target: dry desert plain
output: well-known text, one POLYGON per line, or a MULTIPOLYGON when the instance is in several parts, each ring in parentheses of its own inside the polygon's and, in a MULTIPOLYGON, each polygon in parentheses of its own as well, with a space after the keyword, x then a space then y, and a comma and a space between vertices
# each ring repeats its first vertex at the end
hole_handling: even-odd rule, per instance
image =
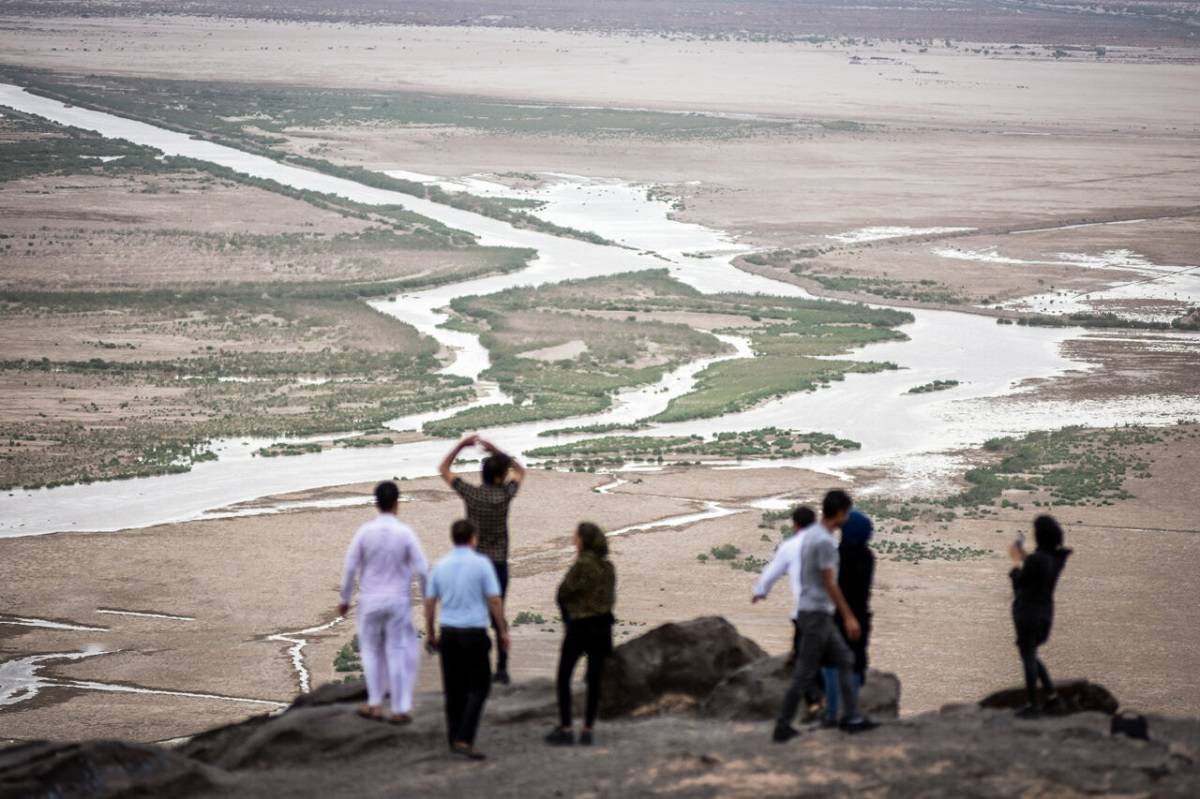
MULTIPOLYGON (((250 137, 269 121, 274 151, 325 159, 332 164, 458 178, 482 173, 513 184, 543 185, 554 172, 652 186, 674 199, 674 218, 729 233, 754 250, 790 255, 737 266, 832 297, 996 314, 996 305, 1049 291, 1083 292, 1146 279, 1122 252, 1153 265, 1187 266, 1200 260, 1200 123, 1196 51, 1189 46, 1111 46, 1055 58, 1045 45, 846 39, 809 42, 706 41, 615 32, 306 23, 169 16, 112 18, 8 17, 0 28, 0 62, 99 96, 146 86, 182 100, 288 92, 341 98, 342 108, 376 107, 350 120, 234 119, 250 137), (420 122, 377 110, 381 98, 401 105, 413 96, 488 105, 499 118, 420 122), (728 126, 684 134, 697 112, 728 126), (592 107, 625 109, 597 126, 585 117, 592 107), (873 226, 903 229, 892 239, 853 234, 873 226), (506 124, 521 109, 538 121, 506 124)), ((104 534, 69 533, 0 539, 0 621, 35 617, 94 631, 0 624, 1 665, 93 644, 109 653, 44 665, 35 697, 0 708, 0 740, 109 736, 166 741, 273 707, 303 687, 338 677, 332 661, 351 636, 349 621, 331 625, 342 549, 370 508, 363 504, 171 523, 104 534), (187 619, 111 614, 98 610, 150 612, 187 619)), ((35 245, 0 255, 6 292, 209 291, 224 285, 413 279, 511 269, 526 257, 448 242, 391 241, 379 251, 370 231, 411 238, 423 224, 349 207, 329 208, 194 169, 111 170, 29 173, 0 183, 3 232, 35 245), (234 247, 231 236, 267 237, 234 247)), ((838 478, 799 469, 678 467, 618 475, 629 482, 598 493, 611 476, 535 470, 514 511, 514 580, 510 608, 546 619, 515 628, 515 676, 551 674, 557 637, 552 589, 569 560, 570 525, 589 517, 613 531, 704 511, 713 500, 736 514, 625 532, 614 539, 623 637, 667 620, 719 613, 774 653, 788 646, 785 597, 750 607, 751 572, 696 557, 727 543, 756 558, 768 557, 780 535, 749 502, 766 497, 811 501, 836 483, 864 496, 904 496, 883 465, 838 478)), ((1194 567, 1197 561, 1197 427, 1169 426, 1160 442, 1115 448, 1150 465, 1122 475, 1125 496, 1109 504, 1057 507, 1076 552, 1062 585, 1059 624, 1046 656, 1053 671, 1100 680, 1131 706, 1160 712, 1197 713, 1194 567)), ((880 554, 874 662, 902 676, 906 714, 973 699, 1018 677, 1008 620, 1004 547, 1048 496, 1008 492, 979 517, 879 519, 897 549, 880 554), (937 543, 949 556, 901 557, 937 543)), ((34 447, 6 445, 6 483, 74 468, 117 446, 111 437, 55 443, 47 428, 67 423, 185 439, 292 432, 344 434, 388 416, 355 414, 382 401, 359 371, 337 384, 273 383, 270 405, 252 384, 125 383, 92 373, 7 370, 0 416, 6 433, 34 430, 34 447)), ((7 305, 0 336, 8 359, 216 362, 214 368, 276 369, 329 349, 367 359, 396 349, 445 362, 454 356, 391 319, 339 298, 286 298, 255 310, 241 296, 218 309, 68 307, 49 312, 7 305)), ((1200 350, 1195 339, 1158 331, 1120 330, 1068 338, 1062 350, 1088 367, 1025 386, 1035 396, 1078 403, 1192 400, 1200 393, 1200 350)), ((405 481, 403 510, 431 554, 441 553, 458 502, 432 479, 405 481)), ((1187 312, 1187 297, 1100 301, 1093 309, 1169 319, 1187 312)), ((459 387, 403 374, 388 388, 430 408, 459 387)), ((265 508, 366 496, 367 484, 262 499, 265 508)), ((60 135, 55 130, 16 125, 7 112, 5 142, 60 135)), ((961 471, 994 455, 974 448, 956 454, 961 471)), ((695 317, 662 314, 651 319, 694 325, 695 317)), ((436 686, 436 668, 427 660, 422 685, 436 686)), ((126 469, 138 449, 115 458, 126 469)))

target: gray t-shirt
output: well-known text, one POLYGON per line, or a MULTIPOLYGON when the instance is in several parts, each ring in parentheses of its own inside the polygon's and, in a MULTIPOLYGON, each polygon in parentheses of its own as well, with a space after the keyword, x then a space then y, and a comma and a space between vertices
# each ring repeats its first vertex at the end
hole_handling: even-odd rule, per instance
POLYGON ((821 572, 831 568, 836 576, 839 566, 839 553, 835 538, 819 523, 806 529, 803 533, 800 556, 801 562, 800 574, 801 580, 801 590, 797 605, 798 612, 822 612, 833 614, 836 610, 835 604, 825 589, 821 572))

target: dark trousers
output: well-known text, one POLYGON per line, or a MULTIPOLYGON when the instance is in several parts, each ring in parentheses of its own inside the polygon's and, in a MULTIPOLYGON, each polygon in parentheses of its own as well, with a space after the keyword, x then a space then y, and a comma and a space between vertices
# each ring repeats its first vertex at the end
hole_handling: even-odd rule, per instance
POLYGON ((1053 696, 1056 689, 1044 664, 1038 657, 1038 648, 1048 640, 1052 623, 1049 618, 1020 618, 1016 620, 1017 640, 1018 650, 1021 658, 1029 704, 1034 707, 1038 706, 1037 686, 1039 679, 1048 697, 1053 696))
POLYGON ((594 724, 599 706, 601 681, 605 663, 612 650, 612 616, 606 615, 566 622, 566 631, 561 650, 556 683, 561 726, 565 728, 572 726, 572 710, 571 679, 576 664, 582 656, 587 655, 587 662, 585 679, 587 688, 585 726, 591 728, 594 724))
MULTIPOLYGON (((500 587, 502 600, 506 599, 509 580, 509 570, 507 562, 497 562, 493 561, 500 587)), ((498 646, 497 648, 498 652, 496 672, 507 672, 508 654, 503 648, 498 646)), ((496 640, 499 641, 499 630, 493 618, 492 627, 496 636, 496 640)))
POLYGON ((439 647, 448 740, 451 746, 460 741, 473 745, 482 713, 491 685, 489 657, 490 642, 486 628, 460 628, 442 627, 439 647))
POLYGON ((795 665, 792 682, 786 695, 777 723, 781 726, 790 725, 794 719, 802 697, 812 684, 818 674, 822 662, 829 662, 838 668, 840 694, 845 698, 843 704, 844 718, 851 719, 858 715, 857 698, 853 683, 854 656, 838 631, 831 614, 824 612, 800 612, 797 618, 797 624, 801 634, 800 649, 795 665))

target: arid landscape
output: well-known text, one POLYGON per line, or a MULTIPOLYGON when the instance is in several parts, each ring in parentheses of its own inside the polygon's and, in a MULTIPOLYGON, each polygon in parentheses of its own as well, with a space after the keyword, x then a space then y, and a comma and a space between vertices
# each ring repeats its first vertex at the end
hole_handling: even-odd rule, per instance
MULTIPOLYGON (((772 655, 790 647, 786 589, 752 607, 750 587, 779 542, 789 507, 843 486, 877 522, 873 666, 900 676, 902 719, 1018 684, 1005 548, 1038 512, 1057 515, 1075 552, 1060 584, 1056 628, 1044 655, 1054 674, 1099 681, 1137 712, 1199 716, 1196 568, 1200 544, 1200 65, 1194 3, 922 2, 860 10, 825 2, 514 2, 189 2, 186 16, 156 2, 0 4, 0 659, 0 743, 100 737, 166 743, 273 709, 326 682, 359 679, 350 620, 335 616, 342 555, 379 479, 400 480, 403 517, 437 557, 462 504, 432 475, 457 436, 480 430, 534 467, 513 509, 513 678, 551 677, 562 631, 553 591, 571 558, 572 525, 589 518, 609 532, 618 576, 618 643, 668 621, 721 615, 772 655)), ((424 659, 418 715, 436 717, 437 661, 424 659)))

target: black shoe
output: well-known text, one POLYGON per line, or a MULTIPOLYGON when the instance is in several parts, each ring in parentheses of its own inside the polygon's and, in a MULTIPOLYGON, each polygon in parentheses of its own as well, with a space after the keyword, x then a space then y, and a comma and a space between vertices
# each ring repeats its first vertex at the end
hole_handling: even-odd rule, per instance
POLYGON ((1016 717, 1022 719, 1036 719, 1040 717, 1040 710, 1036 705, 1030 704, 1026 704, 1026 705, 1017 710, 1015 714, 1016 717))
POLYGON ((552 731, 544 736, 544 739, 547 744, 554 746, 569 746, 575 744, 575 739, 572 731, 564 730, 556 726, 552 731))
POLYGON ((594 742, 593 737, 593 732, 590 730, 585 730, 581 732, 578 743, 581 745, 593 745, 594 742))
POLYGON ((822 729, 830 729, 839 728, 841 725, 837 720, 825 718, 820 721, 819 727, 822 729))
POLYGON ((777 743, 784 743, 800 735, 800 731, 789 725, 783 725, 777 724, 773 731, 772 740, 777 743))
POLYGON ((855 719, 843 720, 840 726, 843 731, 850 734, 854 734, 869 731, 879 727, 878 723, 871 720, 865 717, 859 717, 855 719))
POLYGON ((472 745, 464 744, 456 744, 451 747, 451 753, 457 756, 463 757, 469 760, 476 761, 481 761, 486 759, 486 755, 475 749, 472 745))
POLYGON ((1062 700, 1060 695, 1056 693, 1046 698, 1042 711, 1045 715, 1064 715, 1067 711, 1065 704, 1062 700))
POLYGON ((501 685, 511 685, 511 678, 506 670, 500 670, 495 672, 493 679, 493 683, 501 685))

